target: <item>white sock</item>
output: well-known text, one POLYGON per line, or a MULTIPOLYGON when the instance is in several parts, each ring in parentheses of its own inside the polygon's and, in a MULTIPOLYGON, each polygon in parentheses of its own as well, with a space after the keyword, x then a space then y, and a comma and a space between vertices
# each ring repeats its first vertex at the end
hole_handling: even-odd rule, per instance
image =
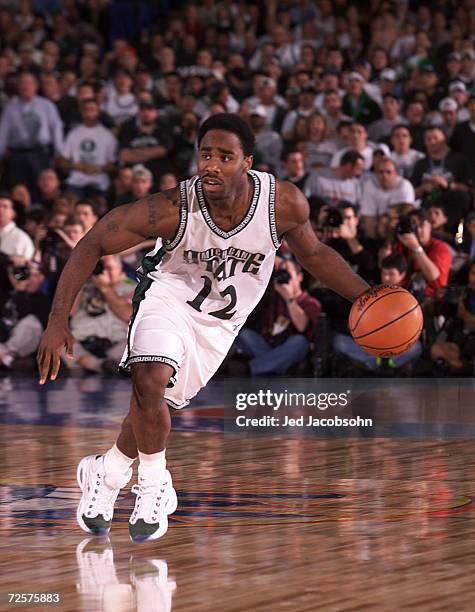
POLYGON ((166 448, 161 451, 153 454, 146 454, 139 451, 139 469, 138 467, 139 476, 150 478, 154 478, 164 473, 166 469, 166 448))
POLYGON ((126 473, 132 465, 136 458, 131 458, 124 454, 118 448, 115 443, 114 446, 105 453, 104 458, 104 467, 106 473, 114 473, 118 472, 122 473, 126 473))

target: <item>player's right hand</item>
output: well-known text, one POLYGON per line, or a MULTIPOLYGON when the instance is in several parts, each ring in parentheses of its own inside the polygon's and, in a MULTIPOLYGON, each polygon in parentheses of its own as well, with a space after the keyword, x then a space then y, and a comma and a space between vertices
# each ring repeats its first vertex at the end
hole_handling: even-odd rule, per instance
POLYGON ((45 384, 50 373, 50 380, 54 381, 58 374, 60 366, 62 352, 66 347, 66 356, 71 359, 73 358, 73 352, 74 338, 68 327, 61 327, 59 328, 48 325, 42 336, 38 350, 37 357, 37 361, 39 372, 39 385, 45 384))

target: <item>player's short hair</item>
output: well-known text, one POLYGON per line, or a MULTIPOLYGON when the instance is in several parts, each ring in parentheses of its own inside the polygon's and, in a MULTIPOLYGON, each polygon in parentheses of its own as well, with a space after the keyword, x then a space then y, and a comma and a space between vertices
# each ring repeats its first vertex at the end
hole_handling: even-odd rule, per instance
POLYGON ((406 273, 408 268, 407 262, 404 256, 400 253, 392 253, 387 256, 382 260, 381 265, 381 269, 389 269, 393 268, 397 269, 401 273, 406 273))
POLYGON ((206 133, 212 130, 220 130, 230 132, 236 135, 240 141, 244 155, 248 156, 253 154, 255 145, 255 138, 250 126, 242 117, 234 113, 219 113, 211 116, 202 123, 199 129, 198 136, 198 146, 200 146, 202 140, 206 133))

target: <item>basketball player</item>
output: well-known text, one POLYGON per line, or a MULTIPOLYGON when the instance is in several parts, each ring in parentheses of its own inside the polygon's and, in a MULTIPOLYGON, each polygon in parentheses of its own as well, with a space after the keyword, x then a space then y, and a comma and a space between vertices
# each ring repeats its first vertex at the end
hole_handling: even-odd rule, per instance
MULTIPOLYGON (((121 252, 152 236, 157 237, 156 248, 145 257, 139 270, 140 282, 135 293, 128 339, 121 366, 131 372, 133 386, 129 413, 125 418, 116 444, 104 454, 85 457, 79 464, 77 475, 82 494, 77 513, 78 524, 89 534, 105 535, 109 532, 116 497, 132 476, 132 463, 139 457, 138 484, 131 489, 138 496, 128 526, 133 541, 153 540, 163 535, 168 528, 168 516, 177 508, 177 498, 166 463, 165 452, 171 422, 169 408, 180 409, 209 381, 220 365, 249 314, 260 300, 271 276, 276 250, 284 236, 303 267, 325 284, 352 302, 369 287, 337 253, 317 240, 309 222, 309 206, 303 194, 291 183, 277 181, 269 174, 252 171, 254 137, 248 124, 236 114, 222 113, 210 117, 201 126, 198 137, 198 175, 171 189, 114 209, 104 216, 76 246, 60 278, 49 320, 38 353, 40 384, 57 378, 63 348, 71 357, 74 340, 68 326, 68 317, 76 295, 102 255, 121 252)), ((289 300, 289 309, 300 309, 295 300, 289 300)))

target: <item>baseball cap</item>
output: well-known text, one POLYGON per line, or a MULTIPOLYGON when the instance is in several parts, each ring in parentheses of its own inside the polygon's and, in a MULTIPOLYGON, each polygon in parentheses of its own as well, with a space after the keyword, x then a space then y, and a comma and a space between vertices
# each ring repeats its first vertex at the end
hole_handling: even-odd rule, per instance
POLYGON ((450 52, 447 57, 447 61, 453 61, 451 60, 460 61, 461 57, 461 54, 457 52, 450 52))
POLYGON ((308 84, 301 87, 299 92, 300 94, 304 93, 308 93, 315 94, 317 93, 316 89, 312 84, 308 84))
POLYGON ((395 82, 397 80, 397 76, 395 70, 391 68, 386 68, 381 71, 380 75, 380 79, 383 80, 387 80, 395 82))
POLYGON ((250 115, 255 115, 259 116, 263 118, 267 118, 267 113, 265 107, 262 105, 256 105, 251 111, 250 115))
POLYGON ((132 170, 133 178, 140 178, 144 177, 150 179, 148 180, 152 180, 153 177, 151 171, 148 169, 142 164, 137 164, 133 166, 132 170))
POLYGON ((472 49, 467 49, 463 51, 462 50, 461 57, 463 59, 467 58, 473 60, 475 59, 475 51, 472 49))
POLYGON ((456 80, 458 81, 455 81, 451 82, 448 89, 449 93, 456 91, 461 91, 466 92, 466 87, 464 82, 456 80))
POLYGON ((349 82, 356 80, 362 82, 366 81, 365 80, 363 76, 359 73, 355 71, 353 71, 348 74, 347 78, 349 82))
POLYGON ((431 64, 425 64, 419 67, 422 72, 432 73, 435 73, 435 69, 433 65, 431 64))
POLYGON ((391 153, 390 150, 389 146, 384 143, 378 143, 376 147, 373 150, 373 154, 379 152, 380 152, 385 156, 389 157, 391 153))
POLYGON ((457 111, 458 107, 457 103, 453 98, 449 98, 447 97, 443 99, 442 99, 439 104, 439 111, 443 112, 448 111, 457 111))

